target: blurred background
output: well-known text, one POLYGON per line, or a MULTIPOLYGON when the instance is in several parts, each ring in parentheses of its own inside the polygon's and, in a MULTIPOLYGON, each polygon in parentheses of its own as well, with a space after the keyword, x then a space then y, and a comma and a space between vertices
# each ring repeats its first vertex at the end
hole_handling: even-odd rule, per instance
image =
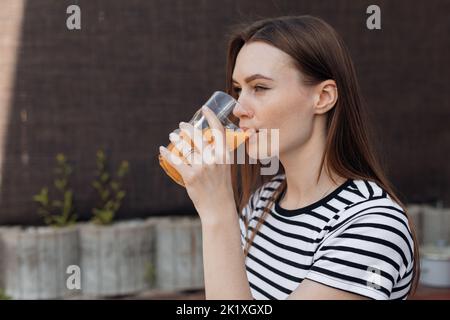
MULTIPOLYGON (((195 216, 195 211, 184 189, 171 181, 160 168, 157 158, 159 146, 168 144, 168 133, 177 127, 179 121, 188 120, 214 90, 224 90, 227 35, 233 24, 272 16, 309 14, 319 16, 336 28, 346 42, 353 57, 362 90, 377 138, 376 145, 391 180, 404 203, 441 208, 450 207, 450 131, 449 127, 450 105, 449 18, 450 2, 444 0, 412 1, 309 1, 229 0, 215 1, 151 0, 0 0, 0 224, 4 226, 19 225, 44 225, 33 198, 44 186, 52 186, 57 154, 62 153, 73 168, 70 180, 74 209, 80 222, 89 220, 98 191, 91 186, 98 165, 97 150, 103 150, 111 168, 117 168, 124 159, 130 166, 121 186, 127 192, 113 220, 123 220, 156 216, 195 216), (381 9, 381 30, 370 30, 366 27, 367 7, 376 3, 381 9), (81 10, 81 30, 67 30, 68 6, 76 4, 81 10)), ((448 240, 446 230, 440 240, 448 240)), ((435 226, 443 225, 440 216, 435 226)))

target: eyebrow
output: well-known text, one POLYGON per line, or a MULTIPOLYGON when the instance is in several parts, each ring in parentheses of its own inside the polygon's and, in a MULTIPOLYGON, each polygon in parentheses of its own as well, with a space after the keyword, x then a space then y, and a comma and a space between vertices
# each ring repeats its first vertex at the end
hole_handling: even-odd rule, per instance
MULTIPOLYGON (((254 74, 250 76, 249 76, 243 80, 247 83, 248 83, 256 79, 263 79, 273 81, 275 81, 271 78, 260 74, 254 74)), ((232 82, 238 84, 238 82, 234 79, 232 79, 232 82)))

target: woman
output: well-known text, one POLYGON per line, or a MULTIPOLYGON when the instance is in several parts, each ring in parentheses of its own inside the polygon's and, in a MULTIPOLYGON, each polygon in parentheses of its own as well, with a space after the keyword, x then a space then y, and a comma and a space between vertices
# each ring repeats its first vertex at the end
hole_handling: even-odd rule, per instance
MULTIPOLYGON (((227 91, 240 102, 233 112, 241 128, 258 136, 261 128, 279 129, 279 160, 281 164, 279 174, 269 177, 260 175, 260 164, 228 165, 222 159, 230 155, 223 145, 203 148, 198 141, 193 151, 196 158, 208 153, 216 159, 215 163, 181 163, 164 148, 160 149, 162 155, 178 169, 202 221, 205 288, 207 299, 406 299, 418 280, 418 252, 414 234, 403 205, 396 196, 377 161, 369 142, 362 113, 361 98, 352 61, 342 40, 330 26, 320 19, 308 15, 261 20, 240 29, 231 36, 228 50, 227 91)), ((210 109, 204 108, 203 112, 212 128, 223 131, 223 127, 210 109)), ((182 122, 179 128, 192 137, 195 128, 182 122)), ((249 143, 246 150, 249 155, 256 154, 257 143, 249 143)))

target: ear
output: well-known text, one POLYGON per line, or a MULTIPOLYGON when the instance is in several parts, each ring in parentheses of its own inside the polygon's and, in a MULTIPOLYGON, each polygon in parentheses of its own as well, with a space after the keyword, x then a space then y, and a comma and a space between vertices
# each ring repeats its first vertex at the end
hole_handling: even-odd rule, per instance
POLYGON ((335 106, 338 97, 338 93, 336 84, 334 80, 326 80, 317 85, 315 92, 315 96, 314 105, 315 114, 323 114, 327 112, 335 106))

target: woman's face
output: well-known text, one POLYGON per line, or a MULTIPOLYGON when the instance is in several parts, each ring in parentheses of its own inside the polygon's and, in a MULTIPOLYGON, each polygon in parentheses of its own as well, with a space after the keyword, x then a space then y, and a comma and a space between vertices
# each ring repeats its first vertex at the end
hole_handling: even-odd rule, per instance
MULTIPOLYGON (((238 55, 233 73, 233 85, 238 95, 239 104, 232 113, 239 118, 239 126, 243 129, 279 129, 279 154, 298 148, 308 140, 312 132, 314 111, 313 105, 314 96, 313 87, 304 85, 302 81, 302 75, 294 65, 293 59, 281 50, 263 42, 251 42, 243 46, 238 55)), ((250 139, 247 151, 252 158, 257 158, 257 145, 259 145, 259 152, 269 152, 270 148, 266 143, 260 143, 271 139, 263 139, 261 131, 258 135, 259 144, 255 139, 250 139)), ((271 130, 267 132, 274 140, 275 136, 270 135, 271 130)))

